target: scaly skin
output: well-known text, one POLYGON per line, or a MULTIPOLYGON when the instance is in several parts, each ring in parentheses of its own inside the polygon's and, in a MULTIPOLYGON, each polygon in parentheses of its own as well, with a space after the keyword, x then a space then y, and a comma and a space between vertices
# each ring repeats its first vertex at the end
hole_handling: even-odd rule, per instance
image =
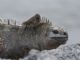
POLYGON ((51 23, 46 19, 41 19, 40 15, 38 14, 36 14, 36 15, 29 19, 29 20, 22 23, 22 26, 10 25, 0 24, 0 56, 1 58, 10 59, 14 59, 19 60, 17 59, 22 58, 26 56, 31 49, 37 49, 41 51, 42 50, 50 49, 54 49, 63 44, 65 44, 68 39, 68 35, 67 32, 59 30, 55 30, 53 27, 51 30, 51 23), (53 34, 51 38, 50 36, 51 32, 53 34))

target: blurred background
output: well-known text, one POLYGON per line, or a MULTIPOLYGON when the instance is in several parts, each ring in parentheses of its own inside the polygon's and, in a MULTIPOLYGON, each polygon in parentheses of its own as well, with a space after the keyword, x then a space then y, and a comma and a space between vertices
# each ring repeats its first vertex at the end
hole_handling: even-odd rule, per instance
POLYGON ((71 44, 80 43, 80 0, 0 0, 0 18, 11 19, 16 20, 18 24, 21 24, 21 22, 26 20, 31 17, 37 13, 39 13, 41 16, 46 17, 53 23, 53 25, 55 24, 61 27, 67 31, 68 31, 69 35, 69 39, 67 43, 67 44, 71 44))

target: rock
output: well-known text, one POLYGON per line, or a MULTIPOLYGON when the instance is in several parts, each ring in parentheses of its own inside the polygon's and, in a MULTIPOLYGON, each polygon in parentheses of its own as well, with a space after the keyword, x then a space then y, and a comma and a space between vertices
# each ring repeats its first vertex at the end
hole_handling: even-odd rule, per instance
POLYGON ((50 50, 46 50, 36 53, 38 51, 34 50, 36 51, 34 55, 32 54, 35 52, 31 52, 33 53, 28 57, 26 58, 30 58, 27 60, 80 60, 80 45, 78 44, 71 44, 73 45, 68 45, 60 46, 59 48, 50 50))

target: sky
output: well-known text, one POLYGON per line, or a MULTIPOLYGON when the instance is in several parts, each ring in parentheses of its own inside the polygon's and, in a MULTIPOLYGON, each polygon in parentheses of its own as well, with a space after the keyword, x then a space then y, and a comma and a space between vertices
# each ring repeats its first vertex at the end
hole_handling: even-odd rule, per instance
POLYGON ((44 17, 47 17, 53 24, 53 25, 55 24, 63 28, 68 31, 69 35, 69 42, 70 40, 69 44, 70 43, 80 42, 79 40, 80 38, 79 36, 80 32, 80 0, 0 0, 0 16, 1 18, 10 19, 17 20, 17 23, 21 24, 24 20, 25 21, 37 13, 44 17))

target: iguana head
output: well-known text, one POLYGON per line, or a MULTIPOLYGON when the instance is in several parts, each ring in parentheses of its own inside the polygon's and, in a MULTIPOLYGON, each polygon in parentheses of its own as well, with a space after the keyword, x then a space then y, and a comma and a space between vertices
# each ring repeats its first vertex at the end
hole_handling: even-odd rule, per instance
POLYGON ((68 33, 65 31, 61 29, 55 29, 55 27, 50 29, 48 37, 51 39, 48 41, 48 49, 55 48, 56 48, 61 45, 66 43, 68 39, 68 33))

